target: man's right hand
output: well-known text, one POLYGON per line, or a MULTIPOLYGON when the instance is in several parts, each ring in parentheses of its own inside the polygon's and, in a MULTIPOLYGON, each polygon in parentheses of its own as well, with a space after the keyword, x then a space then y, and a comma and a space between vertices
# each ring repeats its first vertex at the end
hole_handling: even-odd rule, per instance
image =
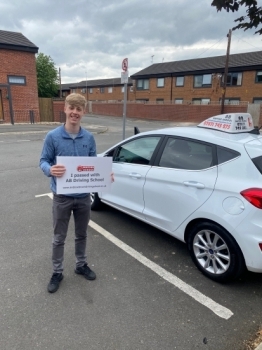
POLYGON ((58 177, 62 177, 64 174, 66 170, 65 166, 63 165, 55 164, 57 165, 53 165, 50 169, 50 174, 53 176, 58 177))

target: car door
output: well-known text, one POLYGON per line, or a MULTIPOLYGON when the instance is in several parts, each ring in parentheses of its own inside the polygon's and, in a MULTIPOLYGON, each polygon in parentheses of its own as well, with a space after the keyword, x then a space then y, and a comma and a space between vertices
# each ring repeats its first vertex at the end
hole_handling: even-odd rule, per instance
POLYGON ((172 137, 168 137, 162 153, 157 160, 156 166, 151 167, 146 174, 146 180, 144 188, 144 197, 145 203, 144 214, 147 221, 152 224, 170 233, 176 230, 182 222, 201 206, 212 194, 217 178, 217 166, 213 166, 215 157, 215 147, 209 144, 191 140, 172 137))
POLYGON ((102 200, 115 207, 130 214, 140 218, 143 217, 144 201, 143 189, 145 182, 146 175, 151 167, 150 162, 152 156, 161 138, 160 136, 144 136, 129 141, 117 147, 114 153, 113 160, 113 169, 115 180, 111 188, 110 192, 100 194, 102 199, 102 200))

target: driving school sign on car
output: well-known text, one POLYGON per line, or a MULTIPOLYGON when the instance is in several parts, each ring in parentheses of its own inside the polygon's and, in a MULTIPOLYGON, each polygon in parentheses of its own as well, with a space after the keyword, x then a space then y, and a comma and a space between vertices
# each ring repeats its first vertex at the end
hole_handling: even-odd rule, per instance
POLYGON ((57 178, 57 194, 75 194, 95 192, 105 192, 110 190, 111 184, 112 162, 112 157, 69 157, 57 156, 57 163, 65 166, 66 170, 65 174, 61 178, 57 178))
POLYGON ((254 127, 252 117, 249 113, 233 113, 229 114, 225 114, 214 116, 204 121, 200 124, 197 126, 201 127, 213 129, 222 131, 230 133, 235 133, 248 132, 254 129, 254 127))

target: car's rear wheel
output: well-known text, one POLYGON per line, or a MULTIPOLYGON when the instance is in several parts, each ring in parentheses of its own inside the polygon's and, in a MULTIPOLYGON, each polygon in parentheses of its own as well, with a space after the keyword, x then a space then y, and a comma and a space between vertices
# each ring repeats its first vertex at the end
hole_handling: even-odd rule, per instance
POLYGON ((101 201, 97 193, 90 193, 91 203, 91 210, 94 210, 95 211, 100 209, 101 207, 101 201))
POLYGON ((226 282, 240 276, 245 267, 244 259, 241 250, 231 235, 223 228, 215 224, 207 222, 196 224, 190 231, 188 239, 188 247, 192 258, 195 264, 204 275, 218 282, 226 282))

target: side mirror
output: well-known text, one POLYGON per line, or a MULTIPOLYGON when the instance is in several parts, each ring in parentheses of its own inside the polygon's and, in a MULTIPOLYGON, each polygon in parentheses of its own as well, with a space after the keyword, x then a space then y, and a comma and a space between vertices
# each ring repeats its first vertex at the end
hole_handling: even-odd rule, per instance
POLYGON ((134 135, 135 135, 140 133, 140 129, 139 131, 138 127, 135 126, 134 129, 134 135))

